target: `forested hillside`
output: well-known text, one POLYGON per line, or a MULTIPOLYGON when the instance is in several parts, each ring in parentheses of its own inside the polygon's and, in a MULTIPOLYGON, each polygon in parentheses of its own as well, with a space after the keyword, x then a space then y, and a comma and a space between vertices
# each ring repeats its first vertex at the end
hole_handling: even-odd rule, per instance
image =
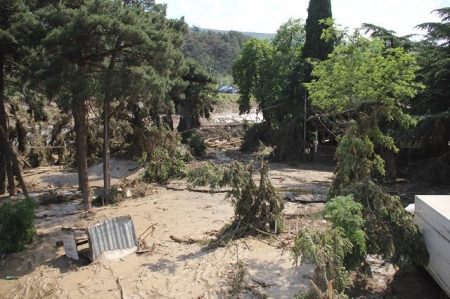
POLYGON ((225 32, 209 30, 204 30, 193 26, 185 36, 185 42, 182 50, 185 56, 196 60, 212 74, 216 77, 218 81, 224 85, 232 85, 231 71, 231 67, 234 61, 238 56, 243 47, 244 43, 251 38, 238 31, 231 31, 225 32))

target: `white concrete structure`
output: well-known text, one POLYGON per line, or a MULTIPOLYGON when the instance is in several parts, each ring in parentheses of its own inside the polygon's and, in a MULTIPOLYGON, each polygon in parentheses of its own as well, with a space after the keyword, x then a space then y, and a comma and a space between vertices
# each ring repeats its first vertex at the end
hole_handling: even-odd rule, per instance
POLYGON ((426 245, 430 255, 430 260, 426 268, 431 275, 446 293, 450 297, 450 195, 416 195, 415 200, 415 221, 423 235, 426 245))

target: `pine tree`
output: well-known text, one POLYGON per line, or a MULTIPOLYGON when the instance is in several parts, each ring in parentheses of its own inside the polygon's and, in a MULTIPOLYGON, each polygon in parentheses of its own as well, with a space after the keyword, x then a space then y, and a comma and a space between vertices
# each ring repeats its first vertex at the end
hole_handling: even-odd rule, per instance
MULTIPOLYGON (((47 79, 48 93, 58 95, 60 105, 72 110, 75 124, 76 142, 76 157, 79 179, 79 186, 81 190, 85 209, 90 209, 88 178, 87 179, 87 158, 89 149, 87 145, 88 123, 88 103, 97 100, 105 109, 104 126, 108 128, 109 108, 112 101, 128 101, 135 106, 140 102, 156 115, 174 109, 168 93, 183 69, 183 56, 181 52, 182 36, 186 26, 183 20, 173 21, 165 19, 165 5, 155 5, 150 1, 124 1, 94 0, 78 3, 72 2, 47 6, 41 10, 41 17, 49 31, 43 43, 47 50, 48 65, 44 67, 44 74, 47 79)), ((105 167, 108 171, 108 136, 105 130, 105 167)), ((106 174, 105 183, 107 190, 109 183, 108 174, 106 174)))
POLYGON ((27 191, 21 176, 19 164, 15 153, 10 142, 10 138, 9 134, 10 130, 7 112, 5 105, 8 101, 8 96, 16 91, 16 86, 11 85, 12 78, 17 79, 24 71, 22 64, 31 38, 30 34, 33 21, 33 15, 28 12, 25 5, 20 1, 14 1, 0 0, 0 195, 6 192, 5 178, 7 177, 8 181, 8 193, 13 196, 16 192, 15 188, 14 175, 18 178, 24 194, 27 195, 27 191))

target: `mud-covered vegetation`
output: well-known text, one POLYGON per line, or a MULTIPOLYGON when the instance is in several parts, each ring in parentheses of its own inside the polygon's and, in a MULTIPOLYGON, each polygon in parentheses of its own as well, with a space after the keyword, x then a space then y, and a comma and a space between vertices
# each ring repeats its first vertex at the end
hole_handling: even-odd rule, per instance
POLYGON ((188 182, 191 189, 200 186, 209 186, 210 190, 213 191, 227 187, 231 187, 231 191, 227 192, 227 197, 230 198, 234 208, 234 217, 231 223, 223 228, 221 232, 217 235, 217 239, 212 241, 208 246, 211 247, 218 246, 222 246, 235 239, 264 232, 281 231, 282 229, 281 214, 284 207, 284 200, 272 185, 268 176, 269 165, 265 159, 262 151, 259 155, 259 187, 255 182, 253 178, 253 170, 254 164, 244 165, 238 162, 234 162, 230 164, 216 165, 210 162, 205 163, 199 167, 192 170, 188 173, 188 182))
MULTIPOLYGON (((450 75, 449 54, 450 45, 449 8, 436 9, 436 13, 442 17, 442 23, 418 25, 429 32, 425 40, 417 42, 395 36, 391 31, 369 24, 363 26, 369 38, 358 31, 350 33, 333 25, 330 0, 311 0, 305 25, 300 19, 292 19, 283 24, 272 40, 249 39, 237 32, 221 33, 202 32, 195 28, 190 31, 183 19, 175 20, 166 18, 166 6, 150 1, 86 1, 38 2, 16 0, 1 6, 0 105, 0 192, 15 195, 18 183, 24 195, 28 193, 21 174, 21 169, 53 164, 77 169, 84 210, 91 209, 91 197, 87 174, 87 166, 103 160, 104 189, 96 204, 118 204, 125 198, 124 190, 110 184, 109 160, 111 155, 136 159, 145 167, 142 182, 164 184, 173 179, 186 177, 191 187, 208 186, 212 190, 227 188, 234 210, 233 219, 205 247, 214 248, 249 235, 270 235, 283 230, 281 218, 285 201, 269 181, 269 161, 309 162, 314 160, 314 153, 318 147, 332 147, 336 165, 325 214, 331 225, 317 230, 301 229, 291 249, 296 263, 312 262, 317 266, 310 291, 297 296, 301 298, 343 298, 350 284, 349 271, 365 269, 367 255, 376 254, 398 266, 427 264, 429 258, 421 234, 398 197, 388 192, 383 183, 396 181, 399 167, 414 172, 409 176, 430 184, 448 184, 450 173, 450 90, 447 85, 450 75), (242 132, 219 131, 226 141, 241 133, 245 136, 240 150, 256 151, 269 145, 274 151, 259 155, 256 163, 244 164, 237 161, 220 164, 206 162, 200 167, 187 171, 186 162, 206 156, 208 144, 201 130, 201 120, 212 116, 214 106, 227 98, 216 91, 221 83, 234 84, 239 88, 239 113, 247 113, 255 109, 263 115, 262 122, 242 124, 242 132), (255 170, 259 170, 259 184, 254 180, 255 170)), ((1 254, 22 250, 35 234, 33 222, 35 205, 27 198, 0 204, 1 254)), ((242 290, 244 267, 238 263, 233 282, 233 297, 242 290)), ((43 205, 64 201, 53 191, 42 198, 43 205)))

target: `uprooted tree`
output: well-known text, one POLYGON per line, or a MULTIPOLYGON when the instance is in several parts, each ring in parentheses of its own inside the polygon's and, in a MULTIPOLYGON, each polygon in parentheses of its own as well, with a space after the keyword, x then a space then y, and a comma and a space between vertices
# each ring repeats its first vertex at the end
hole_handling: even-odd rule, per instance
POLYGON ((223 228, 217 239, 210 244, 211 247, 222 246, 234 239, 253 234, 264 233, 274 230, 276 223, 280 223, 281 216, 284 206, 283 198, 277 192, 271 183, 268 174, 269 167, 267 161, 264 160, 264 155, 259 153, 260 167, 259 171, 260 175, 259 187, 257 186, 253 178, 253 163, 246 165, 235 161, 229 164, 218 165, 208 162, 204 164, 200 167, 192 170, 188 173, 188 183, 190 188, 201 186, 210 186, 210 191, 219 190, 225 187, 231 187, 231 191, 226 196, 232 200, 234 208, 234 219, 230 224, 223 228))

